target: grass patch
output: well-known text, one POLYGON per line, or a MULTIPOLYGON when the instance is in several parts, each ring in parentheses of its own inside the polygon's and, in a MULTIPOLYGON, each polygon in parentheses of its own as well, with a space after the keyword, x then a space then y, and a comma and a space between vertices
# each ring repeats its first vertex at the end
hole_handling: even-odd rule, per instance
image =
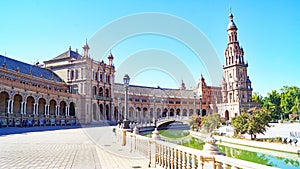
POLYGON ((189 132, 185 130, 161 130, 160 133, 160 135, 164 137, 176 139, 185 137, 189 135, 189 132))
POLYGON ((189 143, 184 143, 181 145, 188 147, 200 150, 203 150, 203 145, 204 147, 205 142, 199 139, 195 139, 197 138, 192 137, 189 143))

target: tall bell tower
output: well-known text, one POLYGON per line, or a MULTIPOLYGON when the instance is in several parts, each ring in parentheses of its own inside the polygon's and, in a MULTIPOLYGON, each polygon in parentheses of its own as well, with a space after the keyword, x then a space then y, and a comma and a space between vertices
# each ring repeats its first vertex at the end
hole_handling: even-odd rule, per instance
POLYGON ((252 99, 252 90, 250 78, 247 74, 248 63, 245 62, 244 57, 244 51, 242 47, 240 47, 239 42, 237 36, 237 28, 233 20, 233 16, 230 10, 229 19, 229 23, 227 28, 228 36, 228 40, 227 47, 224 54, 225 56, 225 63, 223 66, 224 75, 222 83, 222 87, 223 103, 236 103, 239 107, 239 109, 243 107, 242 105, 246 103, 250 103, 252 99))

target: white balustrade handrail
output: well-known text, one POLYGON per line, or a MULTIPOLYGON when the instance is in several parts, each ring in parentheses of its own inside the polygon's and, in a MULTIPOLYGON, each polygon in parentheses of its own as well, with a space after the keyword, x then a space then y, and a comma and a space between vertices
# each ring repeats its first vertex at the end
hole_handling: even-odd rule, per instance
MULTIPOLYGON (((201 168, 214 168, 219 169, 223 168, 225 169, 232 168, 255 169, 259 168, 270 169, 275 169, 275 167, 272 167, 255 163, 228 157, 222 155, 218 155, 208 154, 207 152, 183 146, 159 140, 155 140, 151 138, 127 132, 126 135, 126 146, 131 146, 130 151, 135 151, 139 152, 143 155, 149 159, 149 167, 154 167, 158 165, 164 168, 190 168, 194 169, 201 168)), ((118 131, 117 134, 122 134, 122 132, 118 131)))
POLYGON ((184 120, 188 120, 189 118, 189 116, 170 116, 166 117, 162 117, 157 119, 157 122, 161 122, 171 120, 177 120, 181 121, 184 120))
POLYGON ((228 165, 233 166, 240 168, 247 169, 261 169, 259 168, 268 169, 274 169, 277 167, 273 167, 259 164, 255 163, 242 160, 237 159, 224 156, 219 155, 215 155, 214 157, 216 161, 221 162, 228 165))

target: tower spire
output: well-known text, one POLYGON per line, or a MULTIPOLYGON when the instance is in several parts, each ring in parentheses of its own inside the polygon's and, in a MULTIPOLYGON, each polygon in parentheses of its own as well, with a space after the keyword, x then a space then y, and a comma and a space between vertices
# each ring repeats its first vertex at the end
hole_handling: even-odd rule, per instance
POLYGON ((83 47, 84 53, 83 58, 88 58, 88 52, 90 48, 89 47, 88 42, 87 44, 87 40, 86 38, 86 43, 83 47))
POLYGON ((244 60, 244 53, 243 49, 239 44, 237 37, 237 28, 235 24, 233 19, 233 15, 230 7, 229 19, 228 28, 227 26, 228 40, 227 47, 224 53, 225 59, 225 63, 223 68, 224 70, 224 78, 222 83, 222 87, 223 101, 228 103, 235 102, 241 103, 248 102, 251 98, 252 93, 251 82, 247 74, 247 70, 248 64, 244 60))
POLYGON ((227 48, 225 51, 225 59, 226 61, 225 66, 228 66, 238 64, 244 64, 244 52, 242 47, 240 47, 237 37, 237 31, 238 29, 235 24, 233 18, 233 14, 231 13, 231 9, 230 7, 229 19, 229 23, 227 29, 228 37, 228 41, 227 48))
POLYGON ((110 53, 108 57, 110 67, 111 66, 113 65, 113 60, 114 58, 111 52, 111 51, 110 49, 110 53))

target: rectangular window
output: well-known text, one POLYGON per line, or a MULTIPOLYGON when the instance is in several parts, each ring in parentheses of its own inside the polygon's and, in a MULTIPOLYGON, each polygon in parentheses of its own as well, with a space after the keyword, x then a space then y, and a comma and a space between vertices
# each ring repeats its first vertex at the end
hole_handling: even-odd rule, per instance
POLYGON ((94 70, 92 68, 92 80, 94 80, 94 75, 95 77, 94 73, 94 70))
POLYGON ((81 68, 81 79, 83 79, 84 75, 84 70, 85 69, 81 68))
POLYGON ((78 79, 79 77, 79 73, 77 69, 75 71, 75 79, 78 79))

